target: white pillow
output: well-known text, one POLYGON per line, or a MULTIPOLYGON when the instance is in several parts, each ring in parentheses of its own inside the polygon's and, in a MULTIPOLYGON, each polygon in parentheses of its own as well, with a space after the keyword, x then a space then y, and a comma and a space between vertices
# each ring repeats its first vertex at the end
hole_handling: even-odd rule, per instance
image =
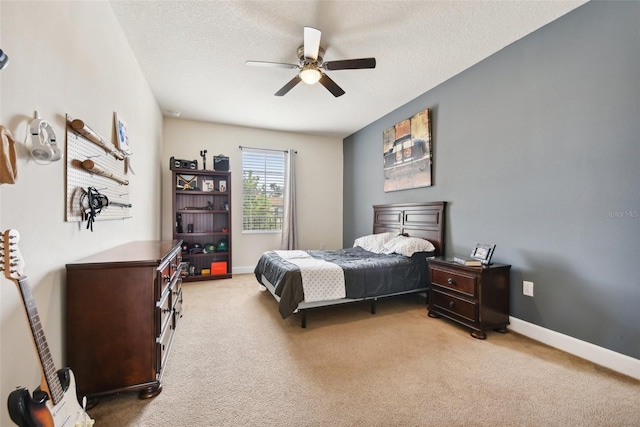
POLYGON ((358 238, 354 241, 354 247, 359 246, 368 251, 380 254, 383 253, 384 245, 386 243, 399 233, 395 232, 387 232, 383 233, 369 235, 358 238))
POLYGON ((434 245, 429 241, 424 239, 399 235, 388 241, 383 247, 383 253, 387 254, 396 253, 409 257, 418 252, 431 252, 435 251, 434 245))

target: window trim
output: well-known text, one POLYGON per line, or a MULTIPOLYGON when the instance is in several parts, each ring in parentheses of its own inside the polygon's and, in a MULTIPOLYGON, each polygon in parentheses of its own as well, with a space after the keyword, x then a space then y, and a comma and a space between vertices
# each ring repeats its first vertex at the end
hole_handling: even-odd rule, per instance
POLYGON ((286 181, 286 151, 242 147, 242 234, 265 234, 282 233, 283 222, 284 198, 284 189, 286 181), (247 194, 245 187, 245 177, 250 173, 258 177, 264 191, 260 190, 255 192, 255 196, 262 195, 267 199, 276 196, 280 193, 280 203, 271 206, 271 200, 268 200, 269 204, 268 209, 278 209, 282 213, 273 212, 260 215, 247 215, 245 210, 246 198, 252 196, 247 194), (277 228, 245 228, 245 224, 251 220, 255 221, 252 227, 261 226, 260 221, 264 227, 275 220, 277 228), (256 165, 252 165, 250 156, 256 156, 256 165), (276 190, 270 189, 272 184, 275 184, 276 190), (267 179, 270 173, 272 179, 267 179))

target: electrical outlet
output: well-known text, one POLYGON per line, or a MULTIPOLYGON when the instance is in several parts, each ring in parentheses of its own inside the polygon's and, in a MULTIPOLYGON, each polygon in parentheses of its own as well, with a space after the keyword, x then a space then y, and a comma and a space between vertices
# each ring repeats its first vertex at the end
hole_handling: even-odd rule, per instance
POLYGON ((534 283, 529 281, 523 281, 523 295, 534 297, 534 283))

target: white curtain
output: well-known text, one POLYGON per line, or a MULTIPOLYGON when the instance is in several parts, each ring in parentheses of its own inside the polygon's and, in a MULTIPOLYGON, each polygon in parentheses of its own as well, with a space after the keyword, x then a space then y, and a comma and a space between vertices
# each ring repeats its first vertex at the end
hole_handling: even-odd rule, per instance
POLYGON ((296 191, 295 178, 295 160, 296 152, 292 149, 287 150, 286 168, 284 199, 284 209, 282 233, 281 250, 292 250, 297 249, 296 191))

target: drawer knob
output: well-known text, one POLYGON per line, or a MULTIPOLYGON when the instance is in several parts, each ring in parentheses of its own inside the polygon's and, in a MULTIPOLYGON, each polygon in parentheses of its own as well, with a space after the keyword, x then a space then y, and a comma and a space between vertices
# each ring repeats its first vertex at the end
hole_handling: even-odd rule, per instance
POLYGON ((455 307, 455 303, 452 301, 450 301, 449 306, 449 308, 453 309, 455 307))
POLYGON ((447 281, 447 283, 451 285, 455 283, 454 282, 452 278, 448 278, 447 281))

